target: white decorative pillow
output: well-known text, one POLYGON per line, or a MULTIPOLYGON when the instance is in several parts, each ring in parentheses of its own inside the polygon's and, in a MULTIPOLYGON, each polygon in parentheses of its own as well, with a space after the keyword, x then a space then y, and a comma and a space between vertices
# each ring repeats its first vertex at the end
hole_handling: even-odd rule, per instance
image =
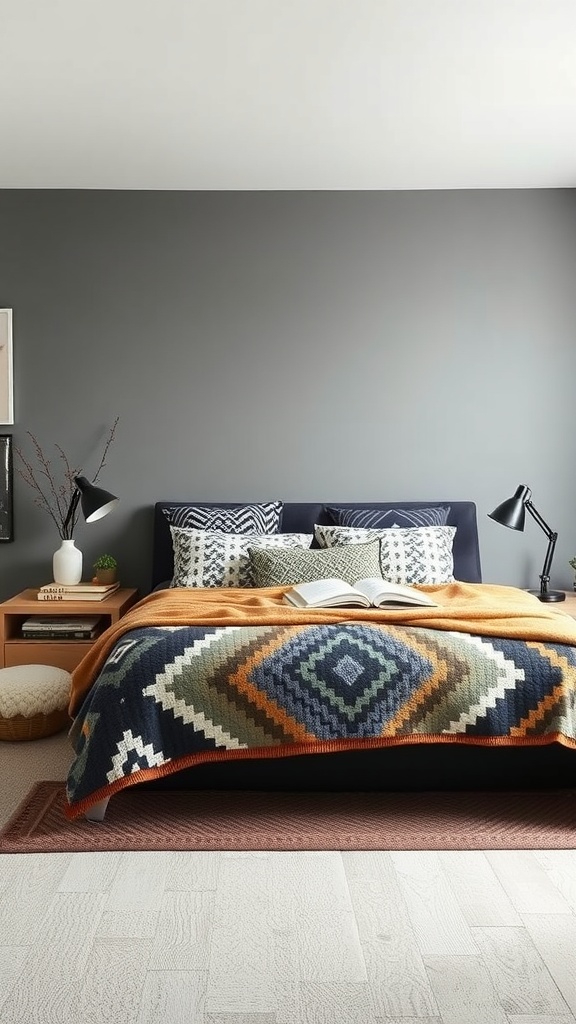
POLYGON ((281 548, 309 547, 313 539, 312 535, 283 533, 271 534, 246 533, 238 534, 220 531, 188 529, 171 526, 174 560, 174 573, 170 587, 253 587, 249 555, 249 547, 281 548))
POLYGON ((360 527, 347 527, 336 525, 330 525, 314 524, 314 530, 316 539, 321 548, 333 547, 350 544, 365 543, 376 538, 380 539, 384 533, 384 529, 379 529, 360 527))
POLYGON ((391 582, 402 584, 441 584, 454 581, 453 540, 456 530, 455 526, 442 526, 375 530, 315 524, 315 535, 321 547, 332 547, 342 545, 364 543, 377 537, 380 541, 380 560, 382 576, 391 582))

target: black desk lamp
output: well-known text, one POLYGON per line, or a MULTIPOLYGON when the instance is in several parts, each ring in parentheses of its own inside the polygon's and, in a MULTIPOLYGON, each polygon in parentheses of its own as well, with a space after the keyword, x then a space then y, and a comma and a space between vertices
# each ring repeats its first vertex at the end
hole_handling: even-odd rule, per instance
POLYGON ((78 506, 81 501, 82 511, 85 521, 89 523, 94 522, 108 514, 119 501, 117 497, 103 489, 89 482, 85 476, 75 476, 74 481, 76 489, 71 501, 63 526, 64 537, 71 536, 75 523, 78 506))
POLYGON ((528 591, 544 602, 557 602, 565 599, 565 593, 561 591, 549 590, 550 570, 558 534, 553 532, 532 504, 530 488, 525 485, 519 485, 514 495, 503 502, 488 516, 500 524, 516 530, 523 531, 525 523, 525 510, 527 509, 548 538, 548 545, 543 568, 540 578, 541 582, 540 589, 528 591))

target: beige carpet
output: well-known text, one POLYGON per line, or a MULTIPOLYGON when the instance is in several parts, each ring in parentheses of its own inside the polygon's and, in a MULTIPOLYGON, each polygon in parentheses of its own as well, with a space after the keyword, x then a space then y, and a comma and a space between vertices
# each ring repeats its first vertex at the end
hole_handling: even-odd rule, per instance
POLYGON ((548 793, 381 793, 152 792, 136 787, 117 794, 110 802, 104 823, 65 819, 63 810, 65 799, 63 782, 40 782, 0 834, 0 852, 79 852, 157 850, 371 850, 576 849, 576 791, 548 793))
POLYGON ((66 776, 73 757, 73 751, 66 730, 46 738, 31 741, 17 742, 0 741, 0 827, 5 823, 34 784, 41 780, 62 780, 66 776))

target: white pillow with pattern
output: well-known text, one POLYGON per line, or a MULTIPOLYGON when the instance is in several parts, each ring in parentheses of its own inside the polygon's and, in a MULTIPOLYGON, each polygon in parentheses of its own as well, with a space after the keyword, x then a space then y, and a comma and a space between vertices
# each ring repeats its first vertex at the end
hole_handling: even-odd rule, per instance
POLYGON ((174 573, 170 587, 253 587, 249 555, 249 548, 254 546, 270 548, 310 548, 313 535, 296 533, 261 534, 251 533, 234 534, 223 531, 180 528, 171 526, 174 561, 174 573))
POLYGON ((456 526, 443 526, 373 530, 315 524, 315 536, 321 547, 331 547, 350 544, 364 543, 377 537, 380 541, 380 560, 382 576, 390 582, 409 585, 422 584, 442 584, 454 581, 453 542, 456 526))

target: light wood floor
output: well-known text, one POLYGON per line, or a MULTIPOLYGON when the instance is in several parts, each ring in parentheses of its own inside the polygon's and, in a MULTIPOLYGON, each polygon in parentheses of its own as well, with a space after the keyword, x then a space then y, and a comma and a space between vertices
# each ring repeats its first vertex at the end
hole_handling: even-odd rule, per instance
MULTIPOLYGON (((0 1022, 7 1024, 285 1024, 576 1024, 576 851, 382 853, 131 853, 0 856, 0 1022)), ((0 810, 4 817, 22 788, 23 761, 39 763, 39 778, 60 778, 68 752, 57 736, 37 744, 0 744, 0 810)))

